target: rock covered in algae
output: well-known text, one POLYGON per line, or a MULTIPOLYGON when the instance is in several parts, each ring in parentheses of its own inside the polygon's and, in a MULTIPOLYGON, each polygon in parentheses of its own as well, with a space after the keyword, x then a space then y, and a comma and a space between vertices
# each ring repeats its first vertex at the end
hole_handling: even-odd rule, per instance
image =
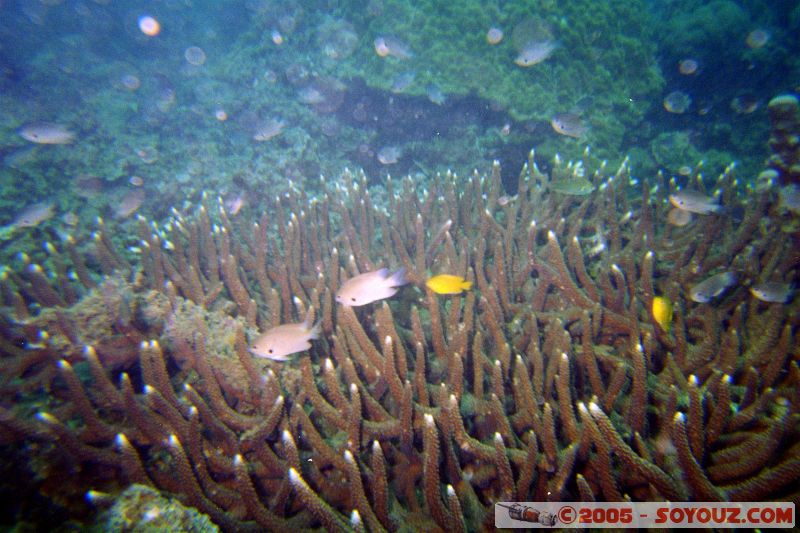
MULTIPOLYGON (((148 308, 145 313, 150 321, 165 320, 164 334, 161 340, 181 368, 187 369, 193 367, 193 362, 198 353, 203 353, 205 362, 217 376, 227 376, 231 378, 223 384, 223 392, 240 398, 246 392, 249 380, 237 356, 235 339, 237 328, 244 327, 243 318, 235 319, 218 310, 209 310, 188 300, 179 300, 175 308, 166 310, 158 304, 148 308), (200 347, 195 345, 198 330, 203 333, 204 345, 200 347)), ((153 303, 157 301, 159 295, 154 295, 153 303)))
POLYGON ((158 491, 144 485, 134 484, 129 487, 117 497, 112 507, 100 516, 92 531, 115 532, 157 532, 168 531, 172 532, 213 533, 219 532, 219 528, 211 522, 208 516, 201 513, 194 508, 186 507, 176 500, 162 496, 158 491))

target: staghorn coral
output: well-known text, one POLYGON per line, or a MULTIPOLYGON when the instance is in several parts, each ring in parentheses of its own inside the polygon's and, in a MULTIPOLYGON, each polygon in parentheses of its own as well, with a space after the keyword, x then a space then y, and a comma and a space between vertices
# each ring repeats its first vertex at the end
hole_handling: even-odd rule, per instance
MULTIPOLYGON (((797 499, 795 481, 800 473, 798 302, 772 306, 750 299, 745 285, 772 276, 796 281, 800 257, 785 238, 759 229, 769 207, 768 196, 738 199, 733 166, 717 179, 725 206, 742 206, 743 218, 707 216, 684 228, 667 227, 665 191, 644 189, 631 196, 627 161, 611 176, 602 165, 588 177, 597 190, 588 196, 566 196, 550 189, 551 177, 539 172, 532 154, 519 176, 517 199, 498 205, 502 190, 498 163, 488 175, 438 175, 423 189, 409 179, 386 182, 386 205, 375 203, 364 176, 348 172, 319 199, 293 187, 275 198, 259 222, 234 221, 207 199, 193 214, 179 214, 163 227, 140 219, 141 260, 133 267, 114 250, 102 225, 92 240, 105 279, 99 286, 69 238, 62 251, 49 247, 54 277, 32 266, 2 274, 0 413, 5 456, 26 462, 41 490, 78 515, 85 490, 114 492, 131 482, 158 487, 203 512, 224 530, 286 529, 475 531, 492 525, 495 500, 717 500, 797 499), (325 332, 311 351, 284 365, 251 358, 246 346, 255 329, 301 319, 313 305, 325 332), (335 306, 333 296, 346 277, 382 266, 404 266, 413 285, 394 298, 360 310, 335 306), (742 283, 711 305, 688 301, 688 286, 727 267, 736 270, 742 283), (474 291, 445 299, 423 289, 429 273, 457 273, 474 282, 474 291), (676 322, 668 333, 660 329, 648 310, 657 293, 676 302, 676 322), (90 319, 90 309, 106 316, 101 336, 90 319), (30 311, 37 305, 47 309, 34 317, 30 311)), ((556 160, 553 176, 583 175, 591 161, 567 164, 556 160)))

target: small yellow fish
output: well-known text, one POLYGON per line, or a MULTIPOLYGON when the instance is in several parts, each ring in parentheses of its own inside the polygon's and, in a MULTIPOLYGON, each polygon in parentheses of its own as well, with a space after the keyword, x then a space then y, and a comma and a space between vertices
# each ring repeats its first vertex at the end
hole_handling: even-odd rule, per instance
POLYGON ((652 313, 655 320, 665 332, 669 333, 673 316, 673 303, 666 297, 657 296, 653 298, 652 305, 652 313))
POLYGON ((454 275, 442 274, 430 278, 426 282, 426 286, 434 292, 438 294, 460 294, 462 291, 471 289, 472 282, 466 280, 462 277, 454 275))

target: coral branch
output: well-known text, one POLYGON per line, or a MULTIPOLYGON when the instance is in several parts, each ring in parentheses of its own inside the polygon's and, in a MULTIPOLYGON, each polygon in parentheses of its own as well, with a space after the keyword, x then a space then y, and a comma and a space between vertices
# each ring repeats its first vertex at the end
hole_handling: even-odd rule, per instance
POLYGON ((288 476, 293 489, 305 506, 322 524, 329 531, 333 531, 345 533, 350 529, 348 523, 340 515, 312 490, 294 467, 288 469, 288 476))

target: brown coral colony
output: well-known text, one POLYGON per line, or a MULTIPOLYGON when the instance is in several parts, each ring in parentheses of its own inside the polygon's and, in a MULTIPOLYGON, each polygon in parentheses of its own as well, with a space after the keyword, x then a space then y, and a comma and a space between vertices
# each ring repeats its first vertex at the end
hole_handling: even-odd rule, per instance
POLYGON ((724 206, 741 208, 742 217, 707 215, 682 228, 667 224, 669 190, 643 188, 631 197, 627 161, 612 176, 583 162, 595 191, 587 196, 564 195, 549 188, 555 177, 571 170, 559 161, 549 175, 539 171, 532 154, 519 175, 516 201, 498 204, 504 193, 497 162, 489 175, 436 175, 423 191, 410 178, 388 182, 385 206, 372 199, 365 175, 346 172, 338 187, 323 183, 325 194, 317 199, 294 187, 268 203, 259 222, 228 218, 224 208, 206 198, 194 212, 178 215, 165 226, 139 219, 140 261, 119 253, 102 221, 90 239, 80 235, 48 248, 46 267, 31 263, 4 271, 0 280, 2 364, 0 378, 0 424, 3 444, 65 508, 80 508, 87 490, 116 493, 132 482, 153 486, 202 511, 224 530, 326 529, 460 531, 492 528, 496 501, 619 500, 795 500, 800 469, 800 382, 797 299, 785 305, 755 301, 741 282, 709 304, 690 300, 689 288, 722 269, 736 270, 738 280, 764 281, 763 274, 797 280, 798 249, 778 231, 762 231, 762 219, 773 214, 769 193, 739 199, 732 166, 716 181, 724 206), (302 322, 312 307, 323 327, 311 350, 284 364, 252 357, 247 342, 274 325, 302 322), (384 267, 404 270, 410 283, 392 298, 357 309, 336 304, 335 294, 347 278, 384 267), (451 272, 474 282, 474 290, 444 298, 423 288, 431 272, 451 272), (675 305, 674 326, 662 329, 651 313, 653 297, 665 294, 675 305), (43 390, 47 400, 30 400, 43 390))

